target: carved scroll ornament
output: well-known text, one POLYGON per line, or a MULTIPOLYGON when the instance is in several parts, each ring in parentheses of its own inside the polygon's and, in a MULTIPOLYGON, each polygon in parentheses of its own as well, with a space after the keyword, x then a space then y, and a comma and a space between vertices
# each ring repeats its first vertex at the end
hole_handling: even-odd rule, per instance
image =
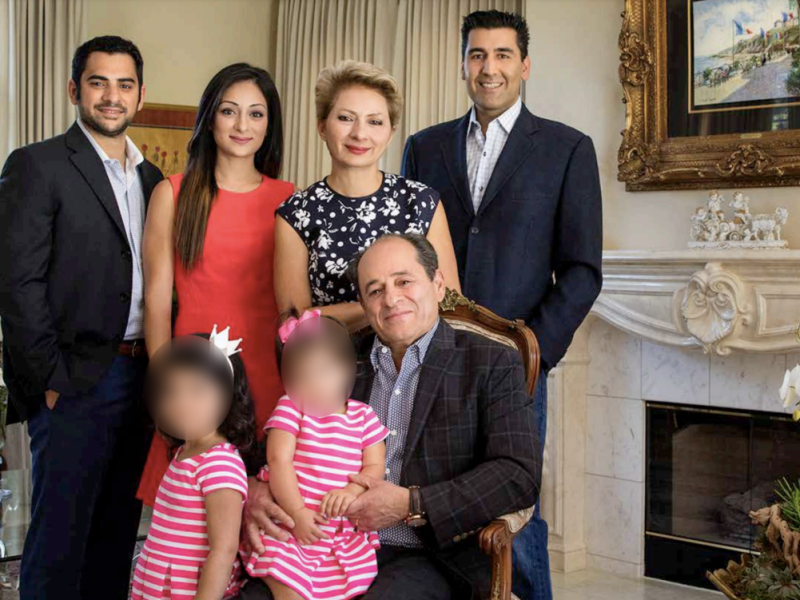
POLYGON ((726 355, 731 352, 726 343, 737 334, 737 328, 741 325, 748 325, 750 321, 750 309, 746 300, 747 292, 745 285, 736 274, 723 268, 720 263, 707 263, 706 268, 694 274, 683 293, 680 308, 680 312, 687 330, 702 344, 706 352, 715 352, 721 355, 726 355))

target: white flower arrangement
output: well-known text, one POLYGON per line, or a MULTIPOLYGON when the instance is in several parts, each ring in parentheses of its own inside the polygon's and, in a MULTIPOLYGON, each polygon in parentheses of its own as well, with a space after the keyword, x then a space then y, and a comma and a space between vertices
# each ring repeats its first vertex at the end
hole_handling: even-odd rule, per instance
POLYGON ((786 371, 782 385, 780 389, 780 397, 786 408, 793 407, 793 419, 800 422, 800 395, 798 395, 797 389, 800 382, 800 363, 792 369, 786 371))

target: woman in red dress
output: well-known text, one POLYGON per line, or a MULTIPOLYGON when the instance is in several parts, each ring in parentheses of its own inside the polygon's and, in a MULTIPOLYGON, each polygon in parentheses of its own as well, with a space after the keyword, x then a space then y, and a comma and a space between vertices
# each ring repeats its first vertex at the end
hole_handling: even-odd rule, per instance
MULTIPOLYGON (((173 336, 210 332, 215 324, 221 329, 229 325, 231 338, 243 338, 242 353, 258 424, 265 423, 283 392, 275 356, 274 341, 278 314, 273 289, 274 210, 294 192, 294 185, 277 179, 281 166, 283 138, 280 100, 273 81, 267 71, 244 64, 233 64, 216 74, 203 93, 190 145, 186 172, 169 178, 156 187, 150 201, 144 234, 143 251, 145 286, 145 337, 150 357, 173 336), (177 293, 178 312, 173 331, 171 321, 173 285, 177 293)), ((139 489, 139 498, 152 507, 157 489, 168 464, 167 445, 155 435, 139 489)))

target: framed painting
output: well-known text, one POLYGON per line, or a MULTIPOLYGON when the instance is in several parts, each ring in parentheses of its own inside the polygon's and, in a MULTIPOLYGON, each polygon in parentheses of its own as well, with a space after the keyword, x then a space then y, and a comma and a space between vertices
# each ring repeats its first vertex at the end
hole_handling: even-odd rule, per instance
POLYGON ((681 189, 788 186, 800 186, 800 0, 627 0, 620 37, 621 64, 619 70, 626 106, 626 125, 618 158, 618 180, 625 182, 628 191, 681 189))
POLYGON ((160 168, 165 177, 184 171, 187 158, 187 148, 195 122, 197 110, 195 107, 146 103, 144 107, 136 116, 128 130, 128 134, 148 160, 160 168))

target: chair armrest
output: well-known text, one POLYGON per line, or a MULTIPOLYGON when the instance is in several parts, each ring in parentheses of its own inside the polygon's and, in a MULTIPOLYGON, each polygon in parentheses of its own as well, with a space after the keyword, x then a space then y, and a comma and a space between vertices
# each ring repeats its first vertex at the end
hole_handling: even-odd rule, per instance
POLYGON ((512 593, 512 544, 515 536, 529 521, 533 515, 534 507, 504 515, 494 520, 479 532, 479 545, 483 552, 492 558, 491 600, 515 600, 516 598, 512 593))
POLYGON ((488 555, 498 554, 507 545, 511 545, 516 534, 529 522, 533 515, 534 507, 529 508, 504 515, 494 520, 480 531, 479 536, 479 544, 483 552, 488 555))

